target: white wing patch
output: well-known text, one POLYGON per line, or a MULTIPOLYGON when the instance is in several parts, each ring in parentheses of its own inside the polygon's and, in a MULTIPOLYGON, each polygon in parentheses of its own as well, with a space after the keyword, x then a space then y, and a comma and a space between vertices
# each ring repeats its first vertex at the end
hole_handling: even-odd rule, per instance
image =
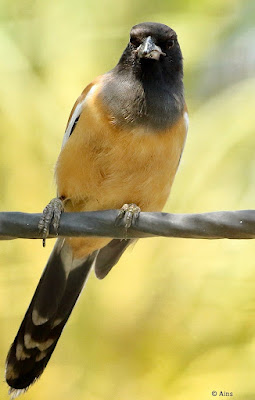
POLYGON ((62 148, 63 148, 69 138, 76 120, 80 115, 83 108, 84 103, 86 98, 82 101, 83 102, 78 103, 73 113, 66 130, 63 139, 62 144, 62 148))
POLYGON ((182 156, 182 155, 185 145, 187 137, 187 135, 189 124, 189 117, 187 112, 185 111, 183 115, 186 131, 186 135, 184 141, 182 150, 180 156, 177 169, 178 170, 182 156))
POLYGON ((78 103, 73 113, 65 132, 62 143, 62 148, 61 146, 62 149, 68 140, 74 128, 74 126, 77 122, 80 116, 85 104, 91 97, 95 91, 97 85, 93 85, 85 97, 82 101, 78 103))
POLYGON ((184 118, 186 129, 186 134, 188 132, 189 122, 189 117, 187 112, 184 113, 184 118))

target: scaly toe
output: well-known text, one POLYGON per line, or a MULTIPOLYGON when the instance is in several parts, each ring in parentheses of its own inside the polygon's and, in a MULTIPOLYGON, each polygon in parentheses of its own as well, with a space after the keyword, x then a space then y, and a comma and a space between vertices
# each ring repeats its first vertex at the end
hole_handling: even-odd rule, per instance
POLYGON ((59 198, 55 198, 50 201, 50 203, 43 209, 43 214, 38 224, 39 231, 42 235, 43 239, 43 244, 44 248, 45 246, 46 239, 49 233, 51 223, 52 223, 54 230, 55 233, 58 234, 58 231, 60 220, 61 215, 64 209, 63 204, 63 200, 59 198))
POLYGON ((116 219, 116 223, 121 219, 123 219, 125 224, 124 226, 126 234, 127 234, 127 231, 133 223, 135 223, 139 216, 141 209, 136 204, 132 203, 130 204, 124 204, 120 210, 119 211, 116 219))

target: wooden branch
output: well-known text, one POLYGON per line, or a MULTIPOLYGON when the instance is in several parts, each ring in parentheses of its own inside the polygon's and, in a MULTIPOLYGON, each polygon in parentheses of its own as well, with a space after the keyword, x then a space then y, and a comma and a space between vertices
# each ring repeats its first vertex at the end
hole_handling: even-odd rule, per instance
MULTIPOLYGON (((255 210, 226 211, 202 213, 203 214, 174 214, 145 212, 141 212, 138 220, 135 225, 131 227, 126 236, 123 223, 116 225, 117 210, 107 210, 105 211, 100 211, 77 213, 63 213, 60 223, 59 232, 59 236, 100 236, 116 238, 141 238, 157 236, 187 238, 210 239, 220 239, 224 238, 235 239, 250 239, 255 238, 255 210)), ((0 212, 0 239, 4 240, 18 238, 22 238, 37 239, 41 238, 37 227, 41 214, 33 214, 14 212, 0 212)), ((49 237, 56 237, 51 229, 49 237)))

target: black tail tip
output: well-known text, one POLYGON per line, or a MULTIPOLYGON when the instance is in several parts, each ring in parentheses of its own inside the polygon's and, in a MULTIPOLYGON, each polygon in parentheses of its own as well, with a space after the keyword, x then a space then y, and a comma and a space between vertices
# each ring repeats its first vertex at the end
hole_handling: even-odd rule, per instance
POLYGON ((29 389, 30 385, 24 385, 24 384, 20 382, 20 379, 15 372, 15 371, 11 364, 7 364, 6 367, 5 374, 5 378, 7 385, 8 383, 9 389, 8 393, 9 395, 11 400, 15 399, 26 392, 29 389))
POLYGON ((8 393, 10 397, 10 400, 14 400, 15 399, 26 392, 28 389, 28 387, 23 389, 16 389, 12 387, 9 387, 9 389, 8 393))

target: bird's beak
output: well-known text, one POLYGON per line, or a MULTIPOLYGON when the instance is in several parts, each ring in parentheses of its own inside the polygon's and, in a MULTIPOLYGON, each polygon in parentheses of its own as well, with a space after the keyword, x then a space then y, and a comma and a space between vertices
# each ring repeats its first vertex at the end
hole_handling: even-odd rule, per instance
POLYGON ((141 58, 159 60, 159 59, 161 55, 165 56, 167 55, 163 52, 162 51, 160 47, 156 45, 151 37, 152 36, 148 36, 138 48, 137 50, 137 54, 139 58, 141 58))

